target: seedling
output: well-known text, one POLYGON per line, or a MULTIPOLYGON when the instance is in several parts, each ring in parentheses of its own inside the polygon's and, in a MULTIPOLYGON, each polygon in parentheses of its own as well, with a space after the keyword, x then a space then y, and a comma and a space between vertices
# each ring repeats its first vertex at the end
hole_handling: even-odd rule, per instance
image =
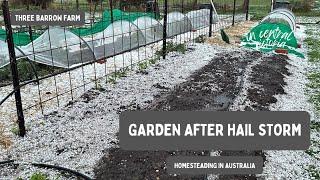
POLYGON ((47 175, 44 174, 40 172, 37 172, 33 174, 30 178, 30 180, 48 180, 47 175))

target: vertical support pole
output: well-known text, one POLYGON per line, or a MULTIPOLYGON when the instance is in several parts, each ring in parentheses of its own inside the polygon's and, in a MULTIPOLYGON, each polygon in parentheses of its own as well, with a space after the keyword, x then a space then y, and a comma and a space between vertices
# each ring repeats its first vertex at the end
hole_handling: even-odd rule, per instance
POLYGON ((210 19, 209 23, 210 21, 209 25, 210 23, 209 30, 209 37, 213 36, 212 35, 212 31, 213 19, 213 7, 211 3, 210 5, 210 19))
POLYGON ((236 25, 235 24, 235 20, 236 8, 236 0, 234 0, 233 9, 233 13, 232 26, 236 25))
POLYGON ((250 7, 249 3, 250 5, 250 0, 245 0, 247 1, 246 4, 246 21, 250 20, 249 19, 249 5, 250 7))
POLYGON ((184 13, 184 0, 181 0, 181 13, 184 13))
POLYGON ((168 0, 164 0, 165 5, 164 10, 164 17, 163 32, 163 45, 162 54, 164 60, 166 57, 166 46, 167 30, 167 22, 168 6, 168 0))
POLYGON ((158 10, 157 6, 158 8, 158 4, 157 0, 154 0, 153 8, 154 14, 154 18, 157 19, 159 18, 158 15, 159 14, 157 8, 158 10))
POLYGON ((79 10, 79 0, 76 0, 76 9, 79 10))
MULTIPOLYGON (((31 43, 33 40, 33 35, 31 26, 29 24, 28 28, 30 41, 31 43)), ((30 7, 28 3, 27 8, 27 10, 30 10, 30 7)))
POLYGON ((109 0, 110 9, 111 13, 111 23, 115 22, 114 21, 113 12, 113 4, 112 0, 109 0))
POLYGON ((15 97, 17 113, 18 118, 19 134, 20 136, 24 136, 26 132, 25 131, 25 125, 23 111, 21 97, 19 81, 16 58, 14 46, 12 29, 11 24, 9 8, 8 4, 8 0, 4 0, 2 4, 2 7, 5 25, 7 35, 8 51, 9 49, 10 61, 11 70, 13 81, 13 85, 15 93, 15 97))

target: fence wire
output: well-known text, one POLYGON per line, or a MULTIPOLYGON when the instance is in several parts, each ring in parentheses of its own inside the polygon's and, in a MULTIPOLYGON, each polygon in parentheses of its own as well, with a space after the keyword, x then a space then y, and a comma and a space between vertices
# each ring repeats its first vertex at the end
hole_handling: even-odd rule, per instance
MULTIPOLYGON (((224 0, 214 1, 214 9, 209 1, 201 0, 166 0, 144 1, 110 1, 94 3, 85 3, 77 4, 73 1, 54 2, 47 8, 64 10, 73 9, 85 10, 86 18, 86 25, 81 27, 73 26, 58 27, 42 26, 12 26, 14 45, 17 58, 19 78, 23 111, 26 118, 32 117, 39 113, 46 114, 53 111, 57 108, 71 103, 92 88, 103 91, 101 84, 105 83, 111 85, 130 70, 136 69, 141 70, 148 64, 152 64, 159 59, 164 57, 171 47, 190 42, 198 42, 200 36, 208 36, 224 27, 232 25, 233 21, 238 22, 245 20, 246 9, 242 1, 224 0)), ((14 121, 17 119, 15 105, 16 101, 12 96, 12 79, 9 66, 3 59, 9 58, 6 39, 7 33, 3 29, 0 33, 1 58, 0 62, 3 66, 0 70, 2 74, 6 73, 9 75, 0 77, 1 104, 1 118, 14 121)), ((9 4, 9 10, 39 9, 42 7, 29 5, 9 4)))

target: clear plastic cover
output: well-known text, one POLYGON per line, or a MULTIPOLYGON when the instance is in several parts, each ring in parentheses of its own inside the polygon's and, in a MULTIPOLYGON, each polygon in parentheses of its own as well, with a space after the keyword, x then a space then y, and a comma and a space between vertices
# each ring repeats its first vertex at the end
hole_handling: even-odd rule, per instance
POLYGON ((179 12, 172 12, 167 15, 167 36, 170 37, 180 34, 182 34, 188 32, 192 30, 192 24, 189 18, 183 14, 179 12))
POLYGON ((87 41, 90 47, 93 51, 95 55, 96 59, 100 59, 114 55, 137 47, 141 45, 145 44, 145 38, 141 30, 137 28, 138 27, 129 21, 121 20, 122 21, 117 21, 111 24, 103 31, 83 39, 87 41))
MULTIPOLYGON (((32 42, 24 46, 16 47, 16 52, 18 59, 25 58, 26 57, 32 61, 56 67, 69 68, 83 63, 90 62, 112 56, 138 47, 142 45, 151 43, 162 39, 163 35, 163 24, 151 17, 147 16, 137 18, 133 23, 125 20, 121 20, 114 22, 107 27, 103 31, 83 37, 78 36, 68 29, 59 27, 50 27, 41 35, 32 42)), ((177 12, 172 12, 167 15, 167 36, 170 37, 188 32, 192 30, 208 26, 210 22, 210 9, 202 9, 187 13, 187 15, 177 12)), ((0 40, 0 68, 8 64, 9 64, 9 55, 6 42, 0 40)), ((219 20, 214 10, 214 22, 219 20)))
POLYGON ((263 19, 262 20, 261 22, 280 23, 287 24, 293 30, 295 30, 296 23, 295 20, 295 15, 294 17, 292 13, 286 12, 289 10, 282 11, 284 10, 278 9, 272 12, 267 16, 263 19))
POLYGON ((161 23, 153 18, 144 16, 145 17, 140 17, 136 19, 133 23, 134 24, 141 30, 145 38, 145 40, 146 44, 154 42, 162 39, 163 35, 163 27, 161 23))
MULTIPOLYGON (((210 9, 199 9, 201 10, 191 11, 186 14, 186 15, 190 20, 192 25, 192 29, 197 29, 207 27, 210 25, 210 9)), ((217 23, 218 21, 218 17, 216 13, 214 12, 213 11, 212 23, 217 23)))
POLYGON ((83 63, 95 60, 92 50, 89 47, 86 42, 85 42, 78 36, 74 34, 66 29, 57 27, 51 27, 42 34, 42 35, 32 42, 25 46, 22 46, 21 49, 28 58, 36 62, 52 66, 60 67, 65 68, 69 68, 76 64, 83 63))
MULTIPOLYGON (((8 48, 8 44, 4 41, 0 40, 0 67, 3 67, 9 64, 10 62, 10 58, 8 48)), ((23 57, 23 53, 17 48, 15 48, 15 53, 17 58, 21 57, 22 55, 23 57)))

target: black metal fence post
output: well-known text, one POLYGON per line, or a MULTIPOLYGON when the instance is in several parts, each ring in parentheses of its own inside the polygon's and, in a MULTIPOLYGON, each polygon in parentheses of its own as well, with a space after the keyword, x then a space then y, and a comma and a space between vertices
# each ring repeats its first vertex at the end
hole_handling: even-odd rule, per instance
POLYGON ((210 19, 209 23, 210 21, 209 32, 209 37, 213 36, 212 35, 212 31, 213 19, 213 7, 211 3, 210 5, 210 19))
POLYGON ((162 54, 164 60, 166 57, 166 46, 167 30, 167 22, 168 6, 168 2, 167 0, 163 1, 165 2, 164 13, 164 17, 163 32, 163 47, 162 54))
POLYGON ((15 94, 16 107, 17 111, 19 130, 19 134, 20 136, 24 136, 26 132, 25 131, 25 125, 23 111, 21 97, 20 89, 19 78, 17 67, 16 57, 15 52, 12 29, 11 25, 9 8, 8 4, 8 0, 4 0, 2 4, 2 7, 5 25, 7 35, 7 39, 8 47, 10 58, 10 62, 12 77, 15 94))
POLYGON ((249 3, 250 5, 250 0, 245 0, 247 1, 246 4, 246 21, 250 20, 249 19, 249 5, 250 7, 249 3))
POLYGON ((233 13, 232 26, 236 25, 235 24, 235 20, 236 8, 236 0, 234 0, 233 9, 233 13))
POLYGON ((114 21, 113 12, 113 1, 111 0, 109 0, 109 4, 111 13, 111 23, 115 22, 114 21))

